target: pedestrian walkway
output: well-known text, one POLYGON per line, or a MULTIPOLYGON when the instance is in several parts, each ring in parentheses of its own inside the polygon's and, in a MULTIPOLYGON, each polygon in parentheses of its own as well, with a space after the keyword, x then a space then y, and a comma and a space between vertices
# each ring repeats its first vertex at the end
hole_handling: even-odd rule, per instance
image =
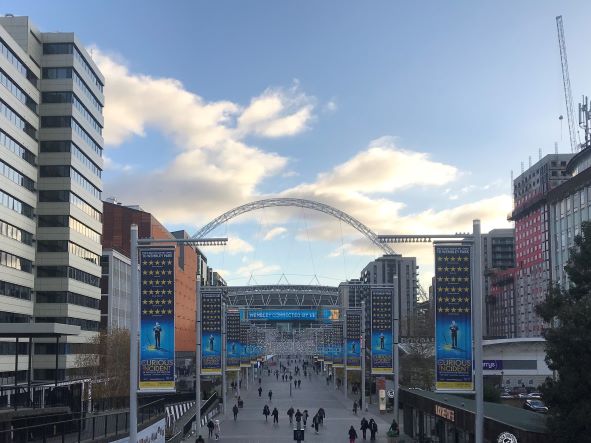
MULTIPOLYGON (((349 405, 342 392, 335 390, 332 383, 327 387, 324 376, 312 374, 312 380, 302 378, 301 389, 294 389, 292 384, 292 395, 290 399, 289 382, 277 381, 274 375, 269 376, 265 373, 262 377, 263 396, 258 398, 258 381, 250 385, 248 391, 242 389, 241 396, 244 401, 244 408, 240 409, 237 421, 233 420, 232 409, 234 405, 231 394, 228 395, 229 400, 225 417, 218 416, 221 421, 222 441, 232 441, 248 443, 265 442, 293 442, 293 426, 289 424, 287 413, 290 406, 301 411, 308 410, 309 416, 305 433, 305 442, 348 442, 348 430, 352 424, 355 428, 359 437, 357 441, 362 442, 362 434, 359 428, 362 417, 373 418, 378 426, 377 442, 389 442, 386 433, 390 425, 391 415, 385 418, 370 411, 354 415, 352 411, 352 400, 349 405), (325 408, 326 418, 317 435, 312 427, 312 419, 320 407, 325 408), (266 423, 262 413, 264 405, 268 405, 272 412, 275 406, 279 411, 279 424, 275 426, 271 415, 266 423), (273 390, 272 401, 269 403, 268 390, 273 390)), ((371 441, 367 432, 367 442, 371 441)), ((207 435, 206 428, 203 436, 207 435)))

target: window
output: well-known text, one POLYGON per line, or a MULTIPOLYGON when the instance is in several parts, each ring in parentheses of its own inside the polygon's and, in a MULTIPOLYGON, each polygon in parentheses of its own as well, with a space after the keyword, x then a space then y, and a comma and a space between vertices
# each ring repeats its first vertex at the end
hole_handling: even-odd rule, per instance
POLYGON ((75 293, 63 291, 38 291, 35 295, 35 299, 37 303, 66 303, 95 309, 99 309, 99 300, 94 298, 75 293))
POLYGON ((44 227, 48 227, 52 228, 57 227, 69 227, 69 217, 65 215, 38 215, 38 225, 40 228, 44 227))
POLYGON ((98 266, 100 262, 100 256, 75 243, 69 242, 68 249, 70 253, 86 260, 98 266))
POLYGON ((88 237, 97 243, 101 243, 101 235, 76 219, 70 216, 69 221, 69 227, 74 230, 88 237))
POLYGON ((31 261, 4 251, 0 251, 0 265, 25 272, 32 273, 32 263, 31 261))
POLYGON ((90 89, 85 82, 74 69, 73 74, 74 83, 76 83, 97 110, 102 113, 103 106, 90 89))
POLYGON ((0 39, 0 51, 9 62, 26 78, 37 88, 38 77, 29 69, 26 66, 20 59, 9 47, 4 40, 0 39))
POLYGON ((69 176, 86 191, 99 200, 102 192, 97 188, 74 168, 67 165, 45 165, 40 167, 40 177, 67 177, 69 176))
POLYGON ((0 144, 1 144, 16 155, 26 161, 32 165, 35 165, 36 161, 36 156, 30 151, 23 146, 11 137, 6 133, 0 129, 0 144))
POLYGON ((42 103, 72 103, 72 93, 68 91, 66 92, 42 92, 42 103))
POLYGON ((72 78, 72 68, 66 67, 54 67, 50 68, 43 68, 42 75, 43 79, 61 79, 72 78))
POLYGON ((22 117, 3 101, 0 99, 0 112, 15 126, 20 129, 36 141, 37 137, 36 131, 33 125, 32 125, 22 117))
POLYGON ((6 193, 0 189, 0 204, 8 208, 29 218, 34 218, 34 214, 33 207, 25 203, 6 193))
POLYGON ((37 113, 37 103, 26 93, 0 68, 0 83, 14 96, 20 101, 32 110, 33 112, 37 113))
POLYGON ((71 176, 75 182, 79 184, 83 189, 96 198, 100 200, 101 198, 101 191, 97 188, 81 174, 75 169, 71 167, 71 176))
POLYGON ((69 317, 36 317, 35 321, 38 323, 60 323, 64 324, 80 326, 82 330, 93 331, 99 331, 99 322, 88 320, 69 317))
POLYGON ((65 266, 37 266, 37 277, 42 278, 70 278, 95 287, 100 287, 100 278, 76 268, 65 266))
POLYGON ((83 128, 77 123, 75 119, 71 118, 71 124, 72 128, 84 141, 86 143, 100 156, 102 156, 102 148, 83 128))
POLYGON ((103 84, 99 79, 86 59, 76 47, 74 47, 74 58, 80 62, 82 66, 85 71, 91 78, 97 88, 103 93, 103 84))
POLYGON ((0 281, 0 295, 21 299, 27 300, 31 300, 32 288, 27 287, 4 281, 0 281))
MULTIPOLYGON (((42 97, 42 101, 45 103, 69 103, 73 104, 73 107, 77 109, 95 130, 100 134, 102 134, 102 127, 98 121, 94 117, 82 103, 72 92, 66 91, 64 92, 43 92, 42 97)), ((62 126, 69 126, 69 122, 68 124, 62 126)))
POLYGON ((67 116, 42 116, 41 119, 41 127, 46 128, 62 128, 71 126, 71 117, 67 116))
POLYGON ((77 145, 70 141, 66 140, 60 141, 42 141, 40 144, 40 152, 72 152, 77 159, 87 168, 93 173, 100 178, 102 171, 77 145))
POLYGON ((35 183, 33 180, 14 169, 6 163, 0 160, 0 174, 5 176, 6 178, 32 192, 36 191, 35 190, 35 183))
POLYGON ((0 235, 13 239, 28 245, 32 245, 33 234, 10 224, 1 220, 0 221, 0 235))
POLYGON ((68 252, 68 241, 64 240, 37 240, 37 252, 68 252))
POLYGON ((43 46, 43 54, 73 54, 73 43, 44 43, 43 46))
POLYGON ((0 323, 30 323, 32 318, 31 316, 23 314, 20 314, 8 312, 1 312, 0 310, 0 323))
POLYGON ((62 165, 44 165, 39 168, 40 173, 40 177, 70 177, 70 166, 62 165))
POLYGON ((39 194, 39 202, 69 202, 69 191, 63 190, 51 190, 49 191, 39 191, 38 196, 39 194))

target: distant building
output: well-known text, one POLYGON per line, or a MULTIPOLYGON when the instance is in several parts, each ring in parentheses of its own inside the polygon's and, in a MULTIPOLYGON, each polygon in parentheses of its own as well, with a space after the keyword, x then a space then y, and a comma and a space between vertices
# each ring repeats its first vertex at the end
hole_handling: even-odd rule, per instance
POLYGON ((567 164, 574 154, 551 154, 544 157, 517 177, 513 184, 514 208, 509 219, 515 222, 516 288, 516 314, 517 320, 516 337, 537 337, 541 335, 544 326, 542 321, 535 313, 534 307, 545 299, 551 278, 550 231, 550 211, 547 197, 550 191, 568 180, 570 175, 567 169, 567 164))
POLYGON ((401 336, 410 336, 414 334, 413 323, 413 319, 417 301, 417 273, 416 258, 412 257, 406 257, 397 254, 393 255, 385 255, 371 262, 362 270, 360 278, 361 282, 366 284, 375 285, 394 284, 394 276, 397 276, 396 290, 399 295, 400 331, 401 336))
POLYGON ((101 329, 110 331, 114 329, 130 329, 131 311, 131 263, 130 258, 113 249, 104 249, 101 259, 101 329))
POLYGON ((498 301, 496 298, 498 291, 492 291, 491 282, 496 273, 515 267, 514 229, 495 229, 487 233, 482 235, 482 267, 484 275, 484 291, 485 309, 483 313, 483 327, 484 335, 488 336, 492 334, 491 327, 491 319, 493 307, 496 307, 498 301))

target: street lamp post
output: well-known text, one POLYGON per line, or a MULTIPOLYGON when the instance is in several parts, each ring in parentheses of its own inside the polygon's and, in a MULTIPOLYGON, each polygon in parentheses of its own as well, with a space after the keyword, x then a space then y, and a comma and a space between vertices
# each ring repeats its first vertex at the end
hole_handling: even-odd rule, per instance
POLYGON ((195 427, 195 433, 198 437, 201 432, 201 419, 200 415, 201 405, 201 385, 200 387, 201 375, 202 340, 201 333, 201 309, 199 309, 199 305, 201 286, 201 276, 199 272, 196 277, 197 278, 196 287, 196 303, 195 307, 196 317, 196 366, 195 389, 196 406, 195 427))
POLYGON ((138 225, 132 224, 130 229, 131 239, 131 248, 130 252, 131 268, 131 292, 130 351, 130 435, 130 442, 134 443, 137 442, 137 427, 138 423, 137 398, 138 376, 138 340, 139 318, 139 287, 138 260, 138 225))
POLYGON ((399 422, 399 373, 400 375, 399 353, 400 313, 399 305, 400 299, 400 294, 398 290, 398 278, 397 274, 394 278, 394 293, 395 294, 393 301, 394 306, 393 313, 393 354, 394 352, 393 361, 394 370, 393 373, 394 395, 394 408, 393 408, 395 420, 399 422))

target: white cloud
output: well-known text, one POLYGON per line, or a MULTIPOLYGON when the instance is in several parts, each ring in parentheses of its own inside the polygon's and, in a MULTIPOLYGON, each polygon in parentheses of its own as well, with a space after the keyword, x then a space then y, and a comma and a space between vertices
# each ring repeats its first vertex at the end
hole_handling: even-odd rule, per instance
POLYGON ((237 269, 237 270, 234 274, 244 277, 248 277, 252 275, 256 276, 259 275, 259 276, 271 273, 275 273, 282 268, 278 265, 266 265, 263 261, 259 260, 254 261, 250 262, 243 266, 237 269))
POLYGON ((338 106, 335 100, 331 100, 327 102, 324 107, 324 111, 330 113, 335 112, 338 108, 338 106))
POLYGON ((288 231, 285 227, 275 227, 266 232, 263 238, 263 240, 267 241, 271 240, 276 237, 288 231))
POLYGON ((131 171, 133 168, 133 166, 129 164, 125 164, 119 163, 115 161, 110 157, 104 154, 103 155, 103 162, 104 170, 118 171, 127 172, 131 171))
POLYGON ((227 254, 232 255, 243 254, 254 251, 254 247, 249 243, 236 235, 228 234, 228 240, 227 245, 222 247, 218 246, 205 246, 199 247, 208 254, 227 254))

